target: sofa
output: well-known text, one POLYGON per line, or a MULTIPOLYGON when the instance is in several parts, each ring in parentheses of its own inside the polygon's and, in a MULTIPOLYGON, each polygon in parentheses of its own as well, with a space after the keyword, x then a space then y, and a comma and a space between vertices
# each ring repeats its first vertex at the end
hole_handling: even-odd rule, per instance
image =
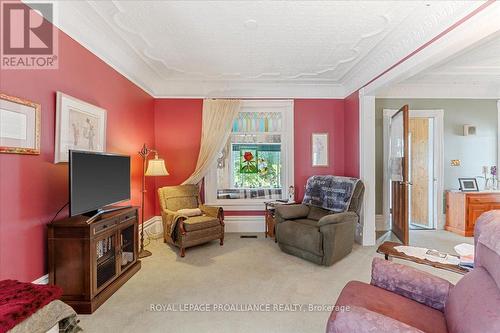
POLYGON ((364 193, 364 185, 361 181, 357 181, 352 193, 349 206, 345 212, 335 213, 329 210, 306 204, 278 205, 275 212, 276 224, 276 237, 278 245, 282 251, 320 265, 329 266, 343 258, 351 252, 355 238, 356 226, 358 222, 364 193))
POLYGON ((433 275, 408 266, 377 258, 373 259, 371 284, 355 281, 349 282, 342 291, 331 314, 327 324, 327 333, 360 333, 364 332, 393 333, 403 332, 412 333, 500 333, 500 211, 490 211, 480 216, 475 225, 475 268, 461 278, 456 285, 433 275))

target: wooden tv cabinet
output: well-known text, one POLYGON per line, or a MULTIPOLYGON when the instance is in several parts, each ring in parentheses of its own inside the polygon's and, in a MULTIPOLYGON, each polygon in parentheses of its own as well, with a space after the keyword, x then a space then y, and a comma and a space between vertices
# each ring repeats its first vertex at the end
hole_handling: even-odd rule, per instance
POLYGON ((446 194, 446 222, 445 229, 454 232, 463 236, 470 237, 474 236, 474 227, 477 219, 481 214, 490 210, 500 209, 500 191, 458 192, 460 191, 448 191, 446 194))
POLYGON ((121 210, 103 214, 90 224, 86 223, 88 216, 77 216, 56 221, 48 225, 48 249, 49 283, 59 285, 63 290, 62 300, 74 308, 77 313, 86 314, 92 313, 101 305, 133 275, 140 269, 141 263, 138 259, 138 211, 136 207, 121 210))

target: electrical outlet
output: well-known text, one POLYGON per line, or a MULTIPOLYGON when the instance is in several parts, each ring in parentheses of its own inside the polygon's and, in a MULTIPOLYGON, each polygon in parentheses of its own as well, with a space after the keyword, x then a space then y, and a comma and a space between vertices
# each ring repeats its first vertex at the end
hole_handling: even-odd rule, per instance
POLYGON ((459 166, 461 165, 461 161, 457 159, 453 159, 455 160, 451 160, 451 166, 456 166, 454 167, 459 166))

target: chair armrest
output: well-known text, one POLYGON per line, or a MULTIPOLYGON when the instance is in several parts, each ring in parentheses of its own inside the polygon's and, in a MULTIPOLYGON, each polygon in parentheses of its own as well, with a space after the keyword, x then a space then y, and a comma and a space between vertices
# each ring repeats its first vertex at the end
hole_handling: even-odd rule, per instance
POLYGON ((223 208, 218 206, 208 206, 203 204, 199 206, 200 210, 207 215, 212 217, 221 218, 223 215, 223 208))
POLYGON ((310 210, 308 206, 303 204, 294 204, 290 205, 277 205, 275 209, 276 220, 278 223, 287 220, 300 218, 304 218, 308 216, 310 210))
POLYGON ((395 293, 441 311, 443 311, 450 292, 453 286, 449 281, 411 267, 395 263, 379 258, 374 258, 372 264, 372 277, 371 284, 395 293))
POLYGON ((336 213, 324 216, 318 222, 318 226, 323 226, 329 224, 334 224, 344 222, 348 222, 350 221, 357 222, 359 218, 357 214, 354 212, 344 212, 342 213, 336 213))
POLYGON ((345 311, 337 312, 333 312, 327 324, 327 333, 342 333, 365 332, 390 333, 423 333, 422 331, 406 324, 389 317, 369 310, 361 307, 353 306, 348 306, 345 311))

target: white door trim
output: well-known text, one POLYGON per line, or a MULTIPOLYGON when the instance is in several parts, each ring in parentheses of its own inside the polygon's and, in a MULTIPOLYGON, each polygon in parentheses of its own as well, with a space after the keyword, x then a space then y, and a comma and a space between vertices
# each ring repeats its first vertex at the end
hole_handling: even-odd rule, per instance
MULTIPOLYGON (((434 214, 435 228, 439 229, 443 227, 443 207, 444 177, 444 110, 440 109, 434 110, 410 110, 410 117, 419 117, 434 118, 434 173, 436 180, 434 187, 435 194, 434 203, 435 207, 434 214)), ((399 110, 389 109, 384 109, 383 112, 383 216, 386 221, 390 221, 390 211, 389 180, 389 167, 388 163, 389 153, 387 148, 389 144, 389 130, 390 118, 399 110)))
POLYGON ((375 164, 375 96, 371 95, 364 95, 364 89, 359 90, 359 110, 360 114, 359 121, 359 135, 360 139, 359 144, 360 178, 363 182, 365 186, 363 205, 360 218, 362 230, 361 244, 364 246, 374 246, 376 241, 375 232, 376 228, 375 207, 375 184, 376 186, 375 164))
POLYGON ((497 101, 497 166, 500 166, 500 99, 498 100, 497 101))

